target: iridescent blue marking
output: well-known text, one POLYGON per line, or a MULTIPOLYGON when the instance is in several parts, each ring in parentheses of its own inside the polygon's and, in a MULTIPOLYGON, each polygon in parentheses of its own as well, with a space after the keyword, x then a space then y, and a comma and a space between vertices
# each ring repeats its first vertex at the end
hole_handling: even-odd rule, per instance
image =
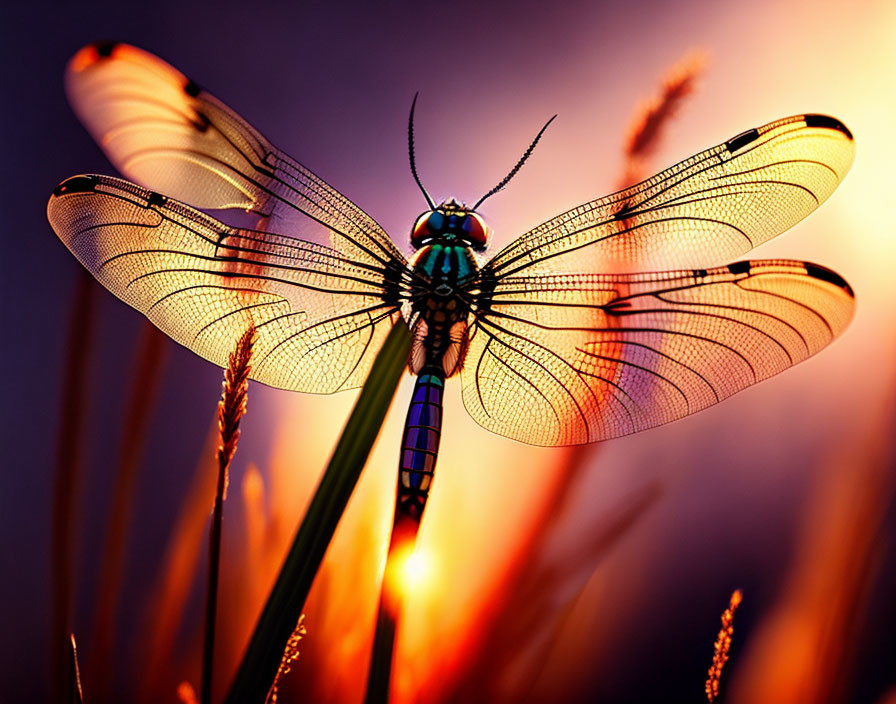
POLYGON ((422 452, 414 452, 412 456, 410 466, 406 468, 409 469, 419 471, 424 471, 432 468, 432 460, 433 456, 422 452))
POLYGON ((428 277, 432 278, 433 272, 439 252, 443 249, 442 245, 437 244, 431 246, 431 248, 424 254, 423 269, 428 277))
POLYGON ((441 430, 441 410, 443 394, 444 377, 437 368, 429 368, 426 373, 421 374, 417 379, 408 412, 402 444, 398 506, 399 510, 413 514, 422 511, 422 506, 429 488, 439 446, 441 430))
POLYGON ((440 420, 441 413, 439 408, 427 403, 411 404, 407 421, 408 426, 436 427, 440 427, 440 420))
POLYGON ((452 247, 450 248, 446 248, 445 253, 444 259, 442 264, 441 271, 446 276, 451 273, 453 268, 452 261, 452 255, 456 255, 456 248, 452 247))
POLYGON ((432 452, 436 452, 438 445, 438 435, 436 431, 430 428, 409 427, 408 438, 408 446, 432 452))
POLYGON ((458 266, 458 280, 463 280, 469 277, 472 273, 472 269, 470 266, 466 250, 462 251, 457 254, 458 266))

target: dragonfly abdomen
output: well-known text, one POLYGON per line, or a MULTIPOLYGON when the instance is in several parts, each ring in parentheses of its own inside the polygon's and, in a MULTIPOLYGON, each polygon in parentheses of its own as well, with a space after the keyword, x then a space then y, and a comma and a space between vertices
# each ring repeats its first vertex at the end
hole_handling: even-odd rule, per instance
POLYGON ((430 487, 435 466, 441 434, 442 404, 445 375, 440 366, 430 366, 423 369, 417 377, 405 424, 400 457, 397 513, 408 515, 419 520, 423 511, 430 487))

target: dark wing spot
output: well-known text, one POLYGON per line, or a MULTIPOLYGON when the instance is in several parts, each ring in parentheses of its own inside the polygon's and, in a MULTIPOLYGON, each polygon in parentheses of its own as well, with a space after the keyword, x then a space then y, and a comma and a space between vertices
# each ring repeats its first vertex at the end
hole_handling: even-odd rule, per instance
POLYGON ((94 45, 98 56, 105 58, 111 57, 119 43, 116 42, 99 42, 94 45))
POLYGON ((613 219, 617 221, 627 219, 636 209, 635 205, 629 201, 624 201, 613 215, 613 219))
POLYGON ((190 79, 184 87, 184 91, 188 96, 196 98, 202 90, 198 84, 191 80, 190 79))
POLYGON ((149 206, 163 206, 167 202, 167 198, 161 194, 156 192, 151 192, 147 202, 149 206))
POLYGON ((610 315, 633 309, 630 301, 626 300, 624 301, 615 301, 600 307, 604 312, 610 315))
POLYGON ((197 110, 195 112, 196 118, 192 122, 193 125, 198 131, 202 133, 206 132, 211 123, 210 119, 202 112, 197 110))
POLYGON ((94 192, 97 181, 96 177, 92 176, 76 176, 68 179, 59 184, 53 191, 53 196, 69 195, 75 193, 83 193, 94 192))
POLYGON ((725 145, 729 152, 732 153, 752 142, 759 138, 759 134, 758 130, 754 128, 743 132, 728 140, 725 145))
POLYGON ((841 122, 835 118, 826 115, 816 114, 806 114, 804 119, 808 127, 815 127, 833 129, 839 131, 852 140, 853 136, 849 129, 841 122))
POLYGON ((849 285, 840 275, 833 271, 824 267, 806 262, 805 266, 807 274, 811 277, 825 281, 839 287, 852 297, 854 297, 853 291, 849 285))
POLYGON ((703 278, 707 277, 708 273, 706 269, 699 269, 694 271, 694 274, 695 278, 703 278))
POLYGON ((749 273, 751 266, 751 261, 740 261, 728 265, 728 269, 731 273, 736 275, 749 273))

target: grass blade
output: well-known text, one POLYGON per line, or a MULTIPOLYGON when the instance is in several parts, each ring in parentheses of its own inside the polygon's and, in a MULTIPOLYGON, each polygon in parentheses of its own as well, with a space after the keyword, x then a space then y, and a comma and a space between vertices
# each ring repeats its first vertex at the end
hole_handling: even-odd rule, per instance
POLYGON ((360 395, 302 522, 261 615, 226 700, 227 704, 262 704, 273 683, 281 662, 282 655, 300 617, 306 597, 334 532, 375 441, 405 367, 411 340, 407 326, 400 320, 392 329, 376 359, 360 395))
POLYGON ((51 596, 50 668, 52 673, 51 696, 53 701, 62 701, 68 686, 67 670, 73 587, 75 579, 74 546, 78 532, 77 512, 83 478, 83 456, 85 441, 84 425, 87 415, 90 363, 96 324, 96 303, 98 286, 87 271, 80 268, 69 316, 65 358, 62 376, 62 389, 59 407, 59 425, 56 450, 56 466, 53 485, 51 541, 51 596))
POLYGON ((87 648, 86 679, 90 683, 92 696, 100 700, 111 698, 115 685, 116 671, 109 666, 119 645, 116 641, 122 584, 124 579, 133 512, 137 499, 139 472, 157 400, 168 342, 166 335, 148 321, 143 321, 135 349, 134 367, 122 422, 114 489, 106 520, 104 549, 97 590, 92 637, 87 648))

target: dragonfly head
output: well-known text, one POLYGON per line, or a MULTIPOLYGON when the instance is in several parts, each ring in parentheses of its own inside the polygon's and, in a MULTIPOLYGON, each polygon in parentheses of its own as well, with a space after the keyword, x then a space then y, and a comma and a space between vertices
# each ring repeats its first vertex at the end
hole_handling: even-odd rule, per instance
POLYGON ((430 209, 419 216, 415 222, 411 235, 412 245, 418 249, 428 242, 437 239, 450 240, 454 239, 466 244, 476 251, 483 251, 487 245, 489 231, 484 221, 476 211, 485 200, 505 187, 527 160, 544 132, 556 116, 547 121, 508 175, 470 207, 451 198, 437 206, 423 186, 416 169, 414 143, 414 113, 417 98, 416 94, 411 107, 408 125, 408 144, 409 158, 412 174, 430 209))
POLYGON ((433 240, 455 240, 468 245, 476 251, 483 251, 487 247, 489 231, 481 216, 465 205, 451 198, 434 208, 423 213, 417 218, 411 234, 412 245, 417 249, 433 240))

